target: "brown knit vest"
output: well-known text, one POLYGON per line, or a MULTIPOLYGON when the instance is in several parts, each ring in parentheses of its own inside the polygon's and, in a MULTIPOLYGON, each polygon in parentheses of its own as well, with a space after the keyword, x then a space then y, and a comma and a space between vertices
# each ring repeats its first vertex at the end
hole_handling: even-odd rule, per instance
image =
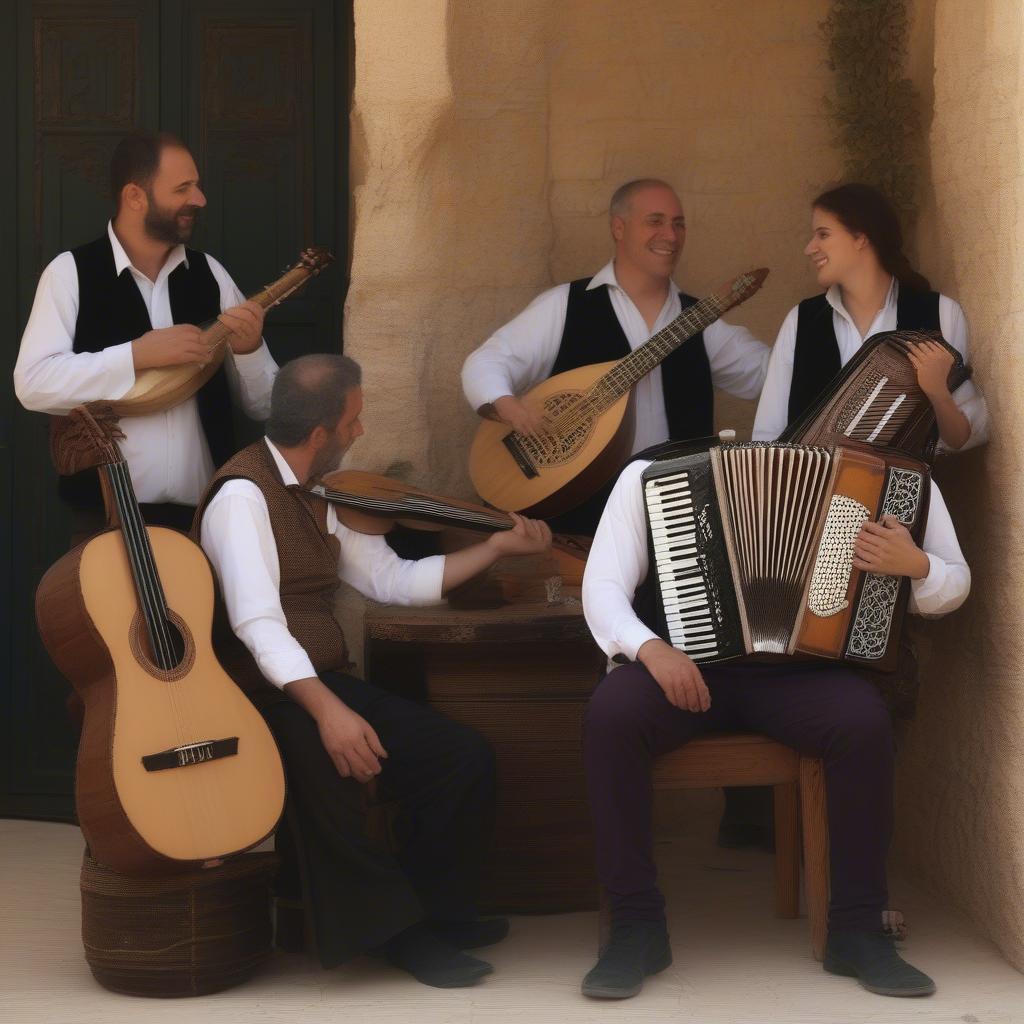
MULTIPOLYGON (((261 440, 237 453, 214 476, 198 505, 192 532, 197 540, 204 511, 222 485, 230 479, 246 479, 258 486, 266 502, 280 563, 280 597, 288 629, 306 652, 317 672, 349 668, 343 632, 333 613, 334 596, 339 586, 338 565, 340 542, 327 531, 327 502, 298 486, 285 486, 268 445, 261 440)), ((262 707, 287 697, 284 692, 266 681, 248 650, 231 631, 220 599, 213 633, 215 648, 223 666, 256 705, 262 707)))

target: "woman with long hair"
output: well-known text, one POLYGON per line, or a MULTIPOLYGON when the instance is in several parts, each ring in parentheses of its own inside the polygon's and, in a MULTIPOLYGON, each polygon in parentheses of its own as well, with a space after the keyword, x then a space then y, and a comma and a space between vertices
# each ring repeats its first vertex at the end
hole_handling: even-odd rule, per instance
MULTIPOLYGON (((812 203, 812 237, 804 251, 814 265, 818 283, 827 291, 795 306, 785 318, 773 350, 754 425, 753 440, 773 440, 802 414, 869 336, 894 329, 937 330, 968 361, 969 331, 963 311, 955 300, 931 290, 929 282, 911 267, 902 249, 903 239, 899 218, 891 204, 876 188, 862 184, 847 184, 824 192, 812 203)), ((935 410, 942 448, 954 451, 984 443, 989 432, 986 403, 970 379, 950 395, 946 383, 953 357, 938 343, 919 343, 911 355, 919 383, 935 410)))

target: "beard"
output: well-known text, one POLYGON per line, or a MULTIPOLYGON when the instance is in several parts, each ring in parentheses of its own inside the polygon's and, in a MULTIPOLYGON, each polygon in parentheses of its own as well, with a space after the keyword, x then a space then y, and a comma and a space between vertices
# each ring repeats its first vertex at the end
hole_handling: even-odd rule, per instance
POLYGON ((191 237, 200 207, 193 205, 187 205, 175 210, 160 207, 156 202, 151 192, 147 192, 148 207, 144 220, 144 225, 147 235, 153 240, 175 245, 187 242, 191 237))
POLYGON ((327 473, 333 472, 339 468, 343 457, 351 445, 343 443, 334 437, 320 450, 314 458, 310 468, 310 479, 316 479, 327 473))

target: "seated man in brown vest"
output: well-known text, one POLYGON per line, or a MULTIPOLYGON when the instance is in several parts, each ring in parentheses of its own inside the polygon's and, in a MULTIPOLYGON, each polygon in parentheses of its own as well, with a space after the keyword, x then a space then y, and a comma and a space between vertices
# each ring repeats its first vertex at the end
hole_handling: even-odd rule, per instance
POLYGON ((225 665, 262 710, 278 742, 289 775, 289 829, 319 958, 326 968, 373 951, 431 986, 452 987, 471 984, 492 970, 490 965, 460 951, 500 940, 508 930, 506 920, 478 920, 475 907, 475 879, 493 815, 494 755, 474 731, 350 675, 343 635, 331 609, 340 578, 378 602, 406 604, 430 603, 505 555, 540 552, 550 544, 550 532, 543 523, 518 518, 515 528, 453 554, 408 561, 398 558, 381 537, 355 533, 338 522, 334 507, 302 486, 337 465, 347 448, 362 434, 360 368, 347 356, 320 354, 286 363, 274 382, 266 438, 239 452, 216 474, 198 506, 195 530, 217 573, 233 637, 219 647, 225 665), (398 850, 394 856, 364 834, 361 785, 373 779, 401 806, 395 826, 398 850))

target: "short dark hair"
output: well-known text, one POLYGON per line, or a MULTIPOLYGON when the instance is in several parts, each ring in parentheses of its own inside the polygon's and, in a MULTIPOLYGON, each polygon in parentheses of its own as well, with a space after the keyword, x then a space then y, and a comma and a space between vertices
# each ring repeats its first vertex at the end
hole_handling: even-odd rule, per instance
POLYGON ((292 359, 280 369, 274 381, 271 397, 271 413, 266 425, 266 436, 276 444, 291 448, 302 444, 318 425, 333 431, 345 411, 348 392, 361 384, 361 368, 352 358, 339 354, 317 353, 292 359))
POLYGON ((663 187, 675 192, 673 186, 661 179, 649 178, 644 178, 633 180, 625 183, 614 191, 609 206, 609 213, 611 217, 617 216, 624 217, 629 211, 629 206, 635 193, 649 187, 663 187))
POLYGON ((140 130, 133 132, 122 138, 115 149, 111 160, 110 171, 111 195, 115 212, 119 209, 122 189, 129 183, 135 184, 144 189, 149 189, 159 167, 162 151, 167 148, 179 148, 187 150, 187 146, 176 136, 170 133, 140 130))

